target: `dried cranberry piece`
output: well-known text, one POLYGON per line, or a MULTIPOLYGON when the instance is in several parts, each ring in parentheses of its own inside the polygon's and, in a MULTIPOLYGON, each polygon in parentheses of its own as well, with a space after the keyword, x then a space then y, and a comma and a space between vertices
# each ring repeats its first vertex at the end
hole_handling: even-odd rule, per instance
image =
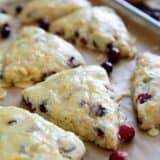
POLYGON ((39 108, 41 112, 45 113, 49 112, 48 111, 46 107, 46 102, 43 102, 43 103, 39 105, 39 108))
POLYGON ((153 95, 151 95, 147 93, 141 93, 143 94, 139 94, 136 100, 136 103, 138 100, 140 104, 142 104, 146 102, 153 97, 151 96, 153 95))
POLYGON ((49 29, 50 24, 48 20, 43 18, 39 18, 37 21, 39 27, 45 30, 46 31, 50 30, 49 29))
POLYGON ((80 37, 78 36, 80 36, 78 31, 75 32, 75 37, 78 38, 80 37))
POLYGON ((6 23, 2 26, 1 31, 1 37, 4 38, 4 39, 9 37, 11 32, 11 26, 7 23, 6 23))
POLYGON ((110 42, 106 45, 107 49, 107 50, 111 50, 113 48, 113 44, 114 43, 110 42))
POLYGON ((82 37, 81 39, 80 37, 80 41, 82 45, 87 45, 88 43, 86 39, 82 37))
POLYGON ((35 112, 36 110, 36 108, 33 108, 32 104, 27 97, 27 99, 25 99, 24 96, 22 101, 24 102, 25 106, 25 108, 31 112, 35 112))
POLYGON ((126 153, 124 152, 123 152, 118 151, 114 152, 110 155, 109 160, 128 160, 128 158, 126 157, 128 157, 126 153))
POLYGON ((96 116, 101 117, 105 115, 107 111, 106 112, 106 108, 105 108, 100 104, 95 104, 91 106, 91 110, 96 116))
POLYGON ((104 137, 104 131, 102 129, 98 128, 96 128, 97 136, 100 137, 104 137))
POLYGON ((135 131, 133 127, 127 124, 120 126, 119 133, 120 139, 124 141, 124 142, 128 142, 132 141, 135 135, 135 131))
POLYGON ((112 64, 116 64, 120 59, 120 50, 118 48, 112 47, 114 48, 110 48, 107 54, 108 54, 108 58, 109 62, 114 63, 112 64))
POLYGON ((110 74, 112 72, 113 66, 111 62, 105 62, 100 65, 108 72, 106 73, 110 74))
POLYGON ((23 9, 23 5, 21 4, 20 4, 16 6, 15 9, 15 10, 17 14, 21 13, 23 9))

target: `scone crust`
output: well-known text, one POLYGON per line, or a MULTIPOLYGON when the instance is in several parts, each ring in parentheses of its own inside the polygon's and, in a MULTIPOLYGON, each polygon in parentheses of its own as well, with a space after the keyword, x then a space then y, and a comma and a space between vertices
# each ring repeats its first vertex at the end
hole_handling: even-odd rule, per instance
POLYGON ((71 69, 67 71, 63 71, 50 77, 45 81, 27 89, 23 93, 24 100, 26 104, 30 104, 29 110, 35 112, 36 112, 65 129, 73 131, 86 141, 91 141, 104 148, 109 149, 116 149, 118 145, 118 139, 119 117, 118 104, 114 100, 112 89, 106 73, 101 67, 97 66, 89 66, 87 67, 79 67, 75 69, 71 69))
POLYGON ((159 60, 160 62, 160 56, 149 53, 143 53, 145 54, 139 56, 137 61, 137 65, 135 73, 133 79, 133 99, 135 107, 136 107, 140 128, 147 130, 159 129, 160 123, 160 115, 159 117, 160 109, 160 94, 159 90, 160 78, 160 65, 159 60))
POLYGON ((23 24, 32 24, 36 23, 36 22, 39 18, 43 18, 48 20, 51 21, 52 21, 59 18, 67 15, 75 11, 76 10, 81 9, 79 8, 90 6, 90 3, 86 0, 49 0, 33 0, 25 6, 23 11, 22 12, 20 16, 20 18, 23 24))
POLYGON ((85 63, 83 58, 80 54, 72 45, 58 37, 54 35, 48 33, 41 29, 37 27, 24 27, 18 36, 18 38, 12 43, 4 57, 2 69, 2 75, 5 82, 9 84, 14 85, 18 87, 22 84, 30 85, 36 82, 42 81, 47 75, 53 74, 61 71, 65 69, 76 67, 85 63))
POLYGON ((71 41, 77 44, 78 45, 88 47, 88 48, 107 53, 110 47, 110 46, 117 47, 120 51, 122 57, 129 57, 133 56, 133 55, 130 36, 125 25, 121 19, 115 12, 115 11, 110 8, 106 7, 87 7, 89 8, 84 8, 73 13, 65 17, 63 17, 55 21, 51 24, 50 31, 54 33, 56 33, 62 36, 66 39, 71 41), (63 29, 64 33, 62 35, 62 31, 63 29))
POLYGON ((0 153, 0 159, 7 160, 54 160, 80 160, 83 156, 85 152, 85 148, 81 140, 71 132, 67 132, 53 124, 45 120, 36 114, 29 113, 28 111, 16 107, 10 106, 12 107, 0 107, 0 137, 1 139, 0 144, 1 148, 0 153))

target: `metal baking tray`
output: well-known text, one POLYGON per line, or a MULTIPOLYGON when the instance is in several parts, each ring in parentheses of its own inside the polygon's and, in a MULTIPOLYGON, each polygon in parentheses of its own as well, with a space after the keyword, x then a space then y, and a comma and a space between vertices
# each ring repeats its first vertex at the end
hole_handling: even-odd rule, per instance
POLYGON ((144 27, 148 28, 159 35, 160 35, 160 22, 159 22, 155 20, 151 17, 145 13, 133 6, 127 2, 123 0, 102 0, 104 4, 105 4, 115 9, 126 16, 135 21, 135 22, 140 24, 141 25, 146 26, 144 27))

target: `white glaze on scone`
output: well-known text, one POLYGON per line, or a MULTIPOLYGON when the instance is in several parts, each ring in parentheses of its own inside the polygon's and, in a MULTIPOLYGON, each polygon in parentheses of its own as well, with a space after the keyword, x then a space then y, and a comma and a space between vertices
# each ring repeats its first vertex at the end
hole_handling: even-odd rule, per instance
POLYGON ((149 53, 143 53, 145 54, 139 56, 137 61, 137 65, 135 73, 133 79, 133 99, 137 112, 137 116, 139 120, 140 126, 141 129, 145 130, 149 130, 149 134, 153 136, 157 135, 160 128, 160 90, 160 62, 160 56, 149 53))
POLYGON ((44 77, 52 73, 56 73, 63 70, 79 66, 84 64, 84 60, 80 54, 72 45, 58 37, 54 35, 48 33, 41 29, 37 27, 24 27, 20 33, 17 39, 13 42, 8 50, 5 54, 2 69, 2 75, 5 82, 19 87, 19 84, 31 84, 35 82, 43 80, 44 77))
POLYGON ((108 50, 108 45, 112 45, 113 47, 117 47, 120 51, 122 56, 124 56, 131 57, 133 54, 131 50, 130 37, 128 32, 123 22, 119 16, 111 9, 106 7, 96 7, 90 8, 92 7, 88 8, 85 8, 75 12, 65 17, 63 17, 53 22, 50 28, 50 31, 57 34, 63 36, 66 40, 70 40, 78 45, 86 46, 85 47, 106 53, 108 50))
POLYGON ((98 66, 89 66, 87 67, 79 67, 75 69, 66 70, 49 77, 45 81, 34 86, 26 89, 23 94, 24 101, 27 105, 29 110, 38 113, 43 116, 47 119, 55 123, 64 129, 72 131, 79 135, 83 140, 93 142, 101 147, 108 149, 116 149, 118 145, 118 139, 119 119, 119 115, 118 104, 114 100, 114 94, 111 88, 111 85, 104 69, 98 66))
POLYGON ((52 21, 58 18, 65 16, 70 13, 74 12, 76 10, 81 9, 79 8, 90 6, 90 3, 86 0, 33 0, 27 5, 26 5, 20 16, 22 23, 27 24, 31 24, 36 23, 37 19, 42 18, 44 18, 50 21, 52 21))
POLYGON ((28 111, 15 107, 0 107, 0 149, 1 147, 0 154, 0 159, 3 160, 80 160, 83 156, 85 152, 85 148, 83 142, 76 136, 73 133, 64 131, 64 130, 49 122, 40 117, 39 115, 30 113, 28 111))

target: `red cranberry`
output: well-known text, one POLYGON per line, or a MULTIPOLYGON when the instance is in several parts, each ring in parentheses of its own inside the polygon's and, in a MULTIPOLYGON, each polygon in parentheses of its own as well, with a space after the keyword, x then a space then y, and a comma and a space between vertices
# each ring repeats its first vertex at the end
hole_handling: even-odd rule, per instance
POLYGON ((108 62, 105 62, 100 65, 108 72, 106 73, 110 74, 111 73, 113 68, 112 63, 108 62))
POLYGON ((11 28, 9 24, 7 24, 7 23, 3 25, 1 29, 1 37, 5 39, 6 38, 8 38, 11 32, 11 28))
POLYGON ((15 10, 17 14, 21 13, 21 12, 23 8, 24 7, 20 4, 16 6, 15 9, 15 10))
POLYGON ((36 111, 36 107, 35 109, 32 104, 27 97, 26 100, 23 96, 22 102, 23 101, 25 105, 25 109, 26 109, 33 113, 36 111))
POLYGON ((113 43, 111 42, 106 45, 106 46, 108 50, 112 49, 113 47, 113 43))
POLYGON ((110 155, 109 160, 128 160, 128 158, 126 157, 128 157, 127 154, 127 153, 119 151, 115 151, 117 152, 114 152, 110 155))
POLYGON ((79 38, 79 32, 77 30, 75 33, 75 37, 78 38, 79 38))
POLYGON ((46 113, 48 112, 46 108, 46 103, 44 102, 41 104, 40 104, 39 108, 41 112, 46 113))
POLYGON ((46 31, 48 31, 49 27, 50 24, 48 20, 43 18, 41 18, 37 20, 38 26, 46 31))
POLYGON ((104 137, 104 131, 102 129, 98 128, 96 128, 97 136, 100 137, 104 137))
POLYGON ((84 38, 80 38, 80 41, 82 45, 87 45, 88 43, 86 39, 84 38))
POLYGON ((133 127, 128 125, 129 124, 125 124, 125 125, 120 126, 119 133, 120 139, 124 141, 124 142, 128 142, 132 141, 135 135, 135 131, 133 127))
POLYGON ((146 102, 153 97, 149 94, 147 93, 143 93, 145 94, 139 94, 136 100, 136 103, 138 100, 140 104, 142 104, 146 102))
POLYGON ((112 47, 114 48, 110 48, 108 52, 108 58, 109 62, 113 63, 114 64, 115 64, 119 61, 120 57, 120 52, 118 48, 112 47))

